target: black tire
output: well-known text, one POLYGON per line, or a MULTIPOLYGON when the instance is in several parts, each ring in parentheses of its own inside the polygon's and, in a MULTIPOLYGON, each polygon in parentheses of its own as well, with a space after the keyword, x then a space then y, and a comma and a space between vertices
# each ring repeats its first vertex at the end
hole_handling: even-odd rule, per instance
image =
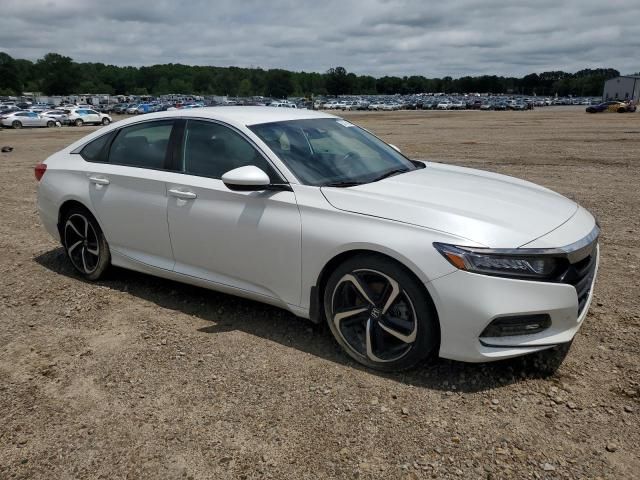
POLYGON ((617 110, 617 113, 626 113, 626 109, 621 107, 622 108, 618 108, 617 110))
POLYGON ((108 243, 98 223, 89 211, 80 207, 74 207, 65 213, 60 226, 62 241, 66 253, 74 269, 87 280, 96 281, 102 277, 110 265, 111 258, 108 243))
POLYGON ((529 373, 544 376, 550 376, 555 374, 566 358, 574 341, 570 341, 570 342, 558 345, 548 349, 522 357, 525 368, 529 373))
POLYGON ((48 121, 46 126, 49 128, 51 128, 55 127, 55 121, 48 121))
POLYGON ((77 127, 79 127, 83 126, 84 123, 82 119, 77 119, 74 121, 74 125, 77 127))
POLYGON ((17 129, 21 129, 23 125, 22 124, 20 121, 16 120, 12 122, 12 128, 17 129))
POLYGON ((103 118, 101 122, 103 126, 104 125, 105 126, 110 124, 110 120, 107 118, 103 118))
POLYGON ((408 369, 435 352, 439 346, 439 324, 433 303, 425 288, 406 268, 389 258, 373 254, 361 254, 348 259, 331 273, 324 290, 324 307, 325 317, 333 336, 345 352, 358 362, 368 367, 383 371, 399 371, 408 369), (344 316, 348 311, 354 314, 344 316))

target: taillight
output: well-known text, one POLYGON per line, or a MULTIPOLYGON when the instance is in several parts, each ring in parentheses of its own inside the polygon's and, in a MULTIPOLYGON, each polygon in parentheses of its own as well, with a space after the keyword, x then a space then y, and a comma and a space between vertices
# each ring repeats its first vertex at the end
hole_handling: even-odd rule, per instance
POLYGON ((40 163, 36 165, 34 169, 35 177, 37 181, 40 181, 44 174, 47 168, 47 165, 43 163, 40 163))

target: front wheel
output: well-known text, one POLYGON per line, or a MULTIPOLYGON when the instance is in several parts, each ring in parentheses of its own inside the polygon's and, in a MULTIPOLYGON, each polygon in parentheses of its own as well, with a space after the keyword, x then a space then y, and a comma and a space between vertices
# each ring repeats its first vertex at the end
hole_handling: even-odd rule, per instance
POLYGON ((48 128, 52 128, 56 126, 56 125, 55 121, 48 121, 46 125, 48 128))
POLYGON ((424 287, 402 266, 390 259, 375 255, 359 255, 346 261, 331 274, 325 288, 324 299, 325 315, 333 336, 346 353, 364 366, 385 371, 397 371, 409 368, 436 351, 439 344, 439 333, 437 316, 432 302, 424 287))
POLYGON ((105 125, 103 126, 109 125, 110 121, 108 118, 103 118, 101 123, 103 124, 101 125, 105 125))
POLYGON ((23 126, 21 122, 16 120, 12 122, 12 128, 16 129, 20 129, 23 126))
POLYGON ((62 235, 64 248, 74 268, 86 279, 94 281, 102 277, 110 264, 110 252, 106 239, 95 218, 86 210, 82 208, 73 208, 66 214, 62 224, 62 235))

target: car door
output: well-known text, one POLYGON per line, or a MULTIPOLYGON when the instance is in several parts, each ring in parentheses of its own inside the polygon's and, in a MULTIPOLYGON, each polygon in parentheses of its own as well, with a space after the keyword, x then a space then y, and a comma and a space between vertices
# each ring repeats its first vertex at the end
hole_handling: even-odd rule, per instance
POLYGON ((84 120, 86 123, 100 123, 101 119, 99 113, 93 110, 89 109, 87 109, 86 111, 85 109, 86 115, 86 116, 84 120))
POLYGON ((124 259, 172 271, 174 263, 167 223, 167 199, 165 183, 165 167, 170 156, 168 147, 173 128, 173 120, 157 120, 130 125, 99 138, 85 147, 80 154, 91 163, 86 172, 91 205, 105 233, 113 255, 118 255, 124 259))
POLYGON ((266 172, 273 183, 284 183, 280 175, 245 136, 232 128, 212 121, 187 120, 181 136, 180 148, 176 156, 176 173, 172 173, 167 185, 168 193, 168 221, 177 272, 254 294, 262 299, 274 298, 292 305, 300 305, 301 219, 294 193, 290 190, 232 191, 219 179, 228 171, 245 165, 255 165, 266 172))
POLYGON ((33 112, 28 112, 24 118, 24 125, 33 127, 34 126, 40 126, 40 121, 39 116, 37 113, 33 112))

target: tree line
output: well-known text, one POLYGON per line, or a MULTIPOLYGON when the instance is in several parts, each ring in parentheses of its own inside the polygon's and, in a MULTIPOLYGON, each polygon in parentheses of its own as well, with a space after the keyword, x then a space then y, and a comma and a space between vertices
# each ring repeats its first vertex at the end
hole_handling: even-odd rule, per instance
POLYGON ((6 53, 0 51, 0 95, 18 95, 24 92, 41 92, 47 95, 67 95, 75 93, 92 93, 134 95, 159 95, 171 93, 183 93, 207 95, 251 96, 260 95, 276 98, 295 96, 356 94, 408 94, 428 92, 458 93, 475 92, 500 94, 507 93, 528 95, 597 96, 602 94, 604 80, 621 75, 618 71, 610 68, 586 69, 573 73, 557 71, 530 74, 520 78, 492 75, 432 78, 417 75, 400 77, 396 76, 375 77, 348 72, 342 67, 331 68, 326 73, 296 72, 281 69, 199 66, 168 64, 138 67, 107 65, 102 63, 76 62, 69 57, 51 52, 34 62, 24 59, 15 59, 6 53))

